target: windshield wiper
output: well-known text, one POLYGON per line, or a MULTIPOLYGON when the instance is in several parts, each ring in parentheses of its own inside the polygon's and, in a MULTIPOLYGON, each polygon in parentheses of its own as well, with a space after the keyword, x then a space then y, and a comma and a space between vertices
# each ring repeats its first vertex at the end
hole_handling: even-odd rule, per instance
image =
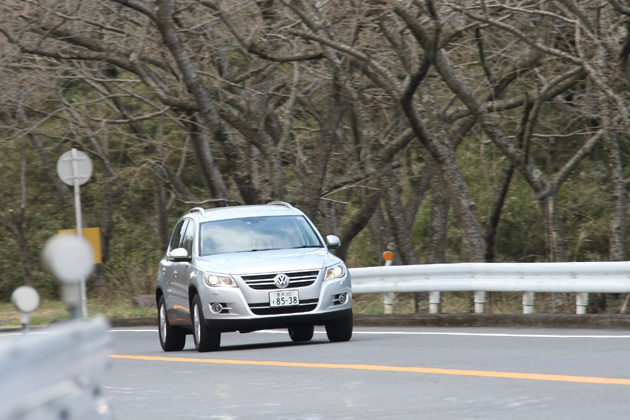
POLYGON ((302 245, 304 246, 293 247, 289 249, 292 249, 311 248, 320 248, 323 246, 319 245, 302 245))
POLYGON ((238 251, 238 253, 251 252, 256 252, 272 250, 278 250, 283 248, 267 248, 265 249, 255 249, 240 251, 238 251))

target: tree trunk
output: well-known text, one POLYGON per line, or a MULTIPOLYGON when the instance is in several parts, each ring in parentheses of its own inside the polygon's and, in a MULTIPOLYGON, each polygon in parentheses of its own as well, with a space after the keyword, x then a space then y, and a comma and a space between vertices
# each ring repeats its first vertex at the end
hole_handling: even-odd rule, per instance
POLYGON ((314 221, 319 205, 321 192, 324 183, 331 154, 337 138, 337 133, 346 109, 345 103, 339 91, 340 87, 334 78, 330 83, 331 87, 331 93, 328 99, 331 103, 319 121, 320 125, 320 142, 316 146, 314 151, 308 162, 306 171, 307 171, 303 186, 304 192, 301 205, 305 214, 314 221))
POLYGON ((336 252, 336 255, 340 258, 345 261, 347 257, 347 255, 351 241, 367 226, 375 211, 380 203, 381 195, 377 192, 373 192, 372 194, 363 194, 361 206, 351 219, 344 226, 340 234, 341 245, 336 252))
POLYGON ((476 206, 472 199, 458 167, 454 150, 448 145, 435 141, 425 127, 417 110, 401 101, 411 126, 418 138, 425 146, 435 161, 441 173, 444 184, 448 191, 448 197, 458 221, 463 238, 468 260, 472 262, 483 262, 484 243, 480 225, 475 209, 476 206))
POLYGON ((28 286, 33 286, 32 261, 26 238, 24 231, 24 224, 23 213, 19 215, 15 215, 13 211, 9 210, 7 215, 6 213, 0 211, 0 216, 6 228, 11 234, 15 241, 20 254, 20 259, 22 264, 24 279, 24 284, 28 286))
POLYGON ((506 196, 507 196, 515 168, 513 164, 508 161, 501 172, 497 188, 492 199, 489 212, 486 221, 484 235, 485 249, 484 260, 487 262, 495 262, 496 254, 497 230, 506 196))
POLYGON ((107 283, 106 270, 110 252, 110 246, 113 230, 113 193, 112 178, 105 172, 103 176, 103 211, 101 227, 101 257, 102 263, 96 266, 95 287, 95 292, 97 297, 105 297, 107 290, 107 283))
POLYGON ((431 181, 434 176, 435 168, 435 163, 433 159, 427 159, 424 165, 418 175, 411 175, 410 178, 411 190, 405 208, 405 212, 408 230, 411 231, 419 209, 424 199, 425 194, 429 189, 431 185, 431 181))
POLYGON ((224 127, 213 99, 210 93, 203 84, 193 64, 190 56, 183 44, 175 27, 172 16, 173 6, 171 0, 158 0, 157 5, 156 23, 166 46, 177 63, 185 84, 199 106, 200 112, 198 117, 200 122, 208 129, 214 139, 222 146, 231 174, 242 197, 246 204, 259 204, 261 200, 259 193, 254 185, 248 165, 238 144, 230 135, 224 127))
POLYGON ((428 247, 426 261, 427 264, 441 264, 445 262, 445 255, 447 236, 447 227, 449 207, 449 202, 447 194, 442 181, 441 176, 434 176, 432 182, 431 189, 432 193, 431 198, 431 216, 428 237, 428 247))
POLYGON ((168 181, 175 192, 187 200, 194 200, 194 197, 187 187, 181 180, 178 174, 169 166, 165 162, 163 150, 155 145, 149 138, 142 126, 138 121, 134 121, 127 108, 121 100, 113 95, 114 92, 108 83, 102 83, 112 97, 111 99, 122 118, 130 120, 128 124, 135 137, 149 155, 160 162, 160 167, 164 172, 168 181))
POLYGON ((18 247, 22 264, 24 277, 24 285, 33 286, 32 263, 27 241, 24 230, 27 200, 26 179, 27 164, 26 153, 26 146, 21 142, 22 146, 21 159, 20 182, 21 197, 20 208, 18 214, 9 209, 7 214, 0 212, 0 217, 8 230, 12 235, 18 247))
POLYGON ((379 176, 379 183, 383 196, 389 219, 390 227, 402 260, 405 265, 416 265, 421 263, 410 237, 398 185, 391 163, 387 162, 380 165, 379 176))
POLYGON ((625 242, 626 220, 626 191, 623 174, 623 166, 621 160, 619 146, 617 138, 613 133, 608 132, 605 138, 605 142, 607 154, 608 164, 611 180, 611 214, 609 248, 609 256, 611 261, 625 261, 625 242))
MULTIPOLYGON (((625 261, 626 208, 626 190, 623 173, 623 167, 621 159, 618 140, 616 135, 609 130, 604 138, 611 181, 610 189, 611 195, 611 215, 609 245, 609 255, 610 261, 625 261)), ((601 306, 605 308, 607 306, 617 312, 621 309, 623 300, 621 294, 611 294, 607 300, 606 295, 602 295, 602 299, 601 306)), ((598 295, 592 297, 593 305, 589 305, 589 309, 597 305, 598 295)))
MULTIPOLYGON (((210 141, 207 135, 207 131, 203 127, 193 123, 191 126, 191 132, 193 148, 195 152, 195 156, 199 168, 204 178, 204 180, 212 198, 220 199, 221 198, 227 199, 228 195, 227 188, 224 182, 213 155, 210 145, 210 141)), ((218 206, 223 206, 224 203, 219 202, 218 206)))
POLYGON ((547 258, 549 262, 565 262, 565 250, 561 216, 558 204, 557 194, 554 190, 553 194, 538 199, 543 219, 547 258))
MULTIPOLYGON (((542 215, 545 235, 546 253, 549 262, 565 262, 565 254, 564 241, 560 211, 558 203, 556 190, 554 188, 553 193, 538 199, 542 215)), ((551 311, 554 313, 559 311, 563 311, 566 303, 565 294, 557 293, 551 293, 551 311)))

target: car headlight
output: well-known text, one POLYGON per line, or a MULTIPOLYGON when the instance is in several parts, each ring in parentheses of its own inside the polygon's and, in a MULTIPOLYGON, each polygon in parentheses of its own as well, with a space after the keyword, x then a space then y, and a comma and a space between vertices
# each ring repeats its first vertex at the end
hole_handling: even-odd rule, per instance
POLYGON ((343 263, 335 266, 329 267, 326 272, 325 281, 345 276, 346 272, 346 269, 344 264, 343 263))
POLYGON ((231 276, 223 274, 211 273, 204 273, 204 280, 205 284, 211 287, 237 287, 236 283, 231 276))

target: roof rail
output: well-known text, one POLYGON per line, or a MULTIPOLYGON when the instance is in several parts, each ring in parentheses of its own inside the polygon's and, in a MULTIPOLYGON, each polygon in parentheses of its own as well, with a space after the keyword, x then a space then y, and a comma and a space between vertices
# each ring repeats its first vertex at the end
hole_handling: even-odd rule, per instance
POLYGON ((206 211, 201 207, 196 207, 189 210, 189 213, 195 212, 199 212, 203 215, 204 215, 204 211, 206 211))
POLYGON ((272 202, 268 202, 267 205, 279 205, 283 206, 293 209, 295 208, 290 204, 286 202, 282 201, 270 201, 272 202))

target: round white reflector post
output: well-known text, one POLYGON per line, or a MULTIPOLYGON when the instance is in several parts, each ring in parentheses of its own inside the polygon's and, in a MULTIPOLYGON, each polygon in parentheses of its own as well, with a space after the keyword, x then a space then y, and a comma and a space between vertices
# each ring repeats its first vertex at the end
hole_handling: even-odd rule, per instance
POLYGON ((73 318, 79 318, 79 307, 81 303, 81 281, 91 273, 94 267, 94 254, 91 246, 85 238, 69 234, 56 235, 47 241, 43 251, 43 257, 46 268, 50 270, 54 276, 62 282, 62 298, 66 304, 70 307, 73 318))
POLYGON ((38 293, 33 287, 27 286, 20 286, 12 293, 11 300, 12 303, 21 313, 20 321, 24 328, 24 333, 28 332, 30 323, 30 314, 38 307, 40 300, 38 293))

